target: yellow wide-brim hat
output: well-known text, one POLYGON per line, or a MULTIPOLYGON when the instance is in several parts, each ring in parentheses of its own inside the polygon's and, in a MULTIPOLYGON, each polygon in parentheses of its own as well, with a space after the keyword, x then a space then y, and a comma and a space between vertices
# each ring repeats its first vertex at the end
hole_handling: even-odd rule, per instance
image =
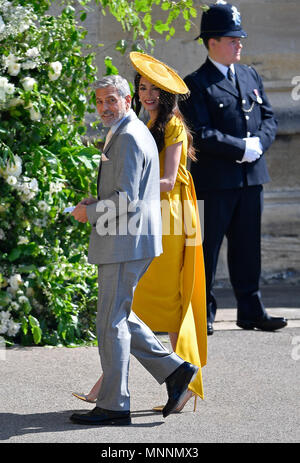
POLYGON ((178 74, 174 70, 164 63, 146 54, 138 52, 130 52, 130 59, 133 66, 140 75, 144 77, 157 87, 166 91, 170 93, 177 94, 185 94, 189 93, 189 90, 185 83, 178 74))

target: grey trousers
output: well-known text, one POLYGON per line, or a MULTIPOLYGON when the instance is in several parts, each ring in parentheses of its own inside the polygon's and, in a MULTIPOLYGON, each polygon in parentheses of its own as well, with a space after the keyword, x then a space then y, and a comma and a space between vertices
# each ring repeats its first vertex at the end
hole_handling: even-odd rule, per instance
POLYGON ((132 353, 157 381, 161 385, 169 375, 184 362, 181 358, 174 353, 170 353, 160 342, 153 333, 131 310, 131 306, 135 289, 138 282, 151 263, 152 259, 134 261, 112 264, 102 264, 98 266, 98 286, 97 335, 100 358, 104 377, 97 401, 97 406, 109 410, 130 410, 130 396, 128 388, 128 381, 130 353, 132 353))

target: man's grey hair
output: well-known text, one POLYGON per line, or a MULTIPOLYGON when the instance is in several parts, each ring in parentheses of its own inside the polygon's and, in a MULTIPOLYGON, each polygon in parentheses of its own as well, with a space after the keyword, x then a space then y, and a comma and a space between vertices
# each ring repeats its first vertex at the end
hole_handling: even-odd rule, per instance
POLYGON ((105 76, 100 79, 93 84, 93 88, 95 89, 110 87, 110 86, 115 87, 120 96, 124 98, 128 95, 131 95, 130 88, 128 83, 126 79, 119 75, 108 75, 110 76, 105 76))

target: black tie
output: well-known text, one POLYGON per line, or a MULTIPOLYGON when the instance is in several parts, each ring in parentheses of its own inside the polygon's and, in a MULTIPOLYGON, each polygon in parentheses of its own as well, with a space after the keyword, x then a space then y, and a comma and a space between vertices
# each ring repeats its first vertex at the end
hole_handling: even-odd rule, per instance
POLYGON ((235 77, 230 67, 229 66, 227 73, 227 77, 233 86, 236 88, 236 84, 235 77))

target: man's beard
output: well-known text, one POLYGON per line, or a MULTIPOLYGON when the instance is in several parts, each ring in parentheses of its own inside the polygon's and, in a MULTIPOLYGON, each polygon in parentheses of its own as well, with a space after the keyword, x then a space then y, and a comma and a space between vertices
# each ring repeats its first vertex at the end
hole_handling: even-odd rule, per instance
MULTIPOLYGON (((118 115, 118 116, 113 119, 105 120, 105 118, 103 119, 103 114, 105 116, 105 113, 103 113, 100 117, 102 122, 105 127, 111 127, 117 123, 119 121, 126 115, 127 111, 125 109, 121 111, 120 111, 118 115)), ((109 112, 108 111, 107 116, 113 115, 111 112, 109 112)))

